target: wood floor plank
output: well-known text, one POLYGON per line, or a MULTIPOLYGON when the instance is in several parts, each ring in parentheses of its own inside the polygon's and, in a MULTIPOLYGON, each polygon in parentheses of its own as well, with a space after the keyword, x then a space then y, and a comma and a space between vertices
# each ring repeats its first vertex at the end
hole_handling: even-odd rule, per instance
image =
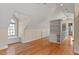
POLYGON ((68 37, 68 38, 64 40, 61 44, 52 43, 48 41, 48 38, 44 38, 40 40, 40 39, 30 42, 26 43, 21 43, 19 42, 20 43, 10 44, 8 48, 9 49, 0 50, 0 54, 3 55, 8 55, 6 54, 11 55, 73 55, 74 54, 73 47, 73 43, 70 37, 68 37))

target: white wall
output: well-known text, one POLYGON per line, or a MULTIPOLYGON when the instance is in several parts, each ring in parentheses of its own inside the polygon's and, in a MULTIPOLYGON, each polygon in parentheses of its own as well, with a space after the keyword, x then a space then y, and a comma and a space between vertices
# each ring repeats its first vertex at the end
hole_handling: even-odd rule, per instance
POLYGON ((6 43, 7 40, 6 39, 8 35, 6 35, 7 33, 7 29, 3 27, 4 28, 0 28, 0 41, 1 39, 0 44, 2 44, 6 43))
POLYGON ((22 18, 18 20, 18 37, 21 37, 22 33, 23 33, 26 26, 27 26, 31 19, 26 16, 27 17, 22 17, 22 18))
POLYGON ((6 44, 8 43, 7 38, 8 40, 7 36, 8 37, 7 33, 8 35, 7 30, 8 32, 7 28, 3 27, 0 27, 0 48, 6 48, 8 46, 6 44))
MULTIPOLYGON (((37 21, 39 22, 38 20, 40 20, 40 19, 45 19, 45 17, 47 17, 48 14, 49 14, 49 11, 51 10, 51 7, 54 7, 52 10, 54 10, 56 6, 55 4, 47 4, 47 5, 43 5, 43 4, 7 4, 8 3, 0 4, 0 33, 2 33, 2 34, 0 34, 2 36, 0 37, 0 41, 1 43, 0 44, 4 43, 3 44, 6 44, 6 42, 8 43, 8 33, 7 32, 9 31, 7 29, 8 29, 9 23, 11 18, 15 13, 18 13, 18 14, 23 14, 23 15, 30 16, 32 19, 31 19, 33 22, 32 23, 35 24, 35 20, 37 24, 37 21), (39 19, 37 20, 37 19, 39 19), (7 41, 5 42, 5 41, 7 41)), ((33 26, 33 27, 35 27, 33 26)), ((32 25, 32 24, 31 25, 32 25)))
MULTIPOLYGON (((48 25, 50 20, 52 19, 53 21, 53 19, 62 18, 63 14, 64 13, 59 11, 61 10, 57 9, 55 8, 57 8, 56 4, 40 4, 42 3, 38 4, 39 3, 32 4, 34 3, 28 4, 8 4, 4 3, 6 4, 0 4, 0 29, 2 29, 4 30, 4 29, 5 28, 5 29, 6 30, 2 32, 4 33, 2 34, 5 34, 5 38, 4 35, 2 37, 0 37, 0 42, 4 43, 6 43, 1 40, 8 41, 7 30, 9 23, 9 21, 14 14, 18 19, 19 20, 25 20, 23 21, 25 22, 26 20, 26 24, 28 22, 27 18, 23 19, 25 18, 22 19, 21 16, 22 15, 26 16, 27 17, 27 16, 30 17, 31 20, 29 24, 28 23, 28 27, 27 25, 26 28, 27 30, 24 29, 25 31, 24 36, 23 34, 24 39, 21 41, 29 41, 33 39, 31 38, 36 39, 39 37, 40 37, 40 33, 43 32, 43 35, 44 37, 49 35, 49 25, 48 25), (35 35, 34 36, 28 39, 29 36, 33 36, 32 35, 35 35), (16 12, 18 15, 15 15, 16 12), (31 35, 31 31, 33 33, 33 34, 32 33, 31 35), (29 32, 30 34, 28 35, 29 32), (1 28, 3 27, 4 27, 4 28, 1 28), (3 38, 5 39, 2 39, 3 38), (6 33, 5 32, 6 31, 6 33)), ((20 28, 19 26, 19 28, 22 30, 19 30, 19 33, 23 32, 23 29, 20 28)), ((22 28, 23 28, 23 27, 25 23, 24 24, 22 24, 22 28)), ((2 30, 0 30, 1 33, 2 31, 2 30)))
MULTIPOLYGON (((54 11, 54 15, 52 11, 51 12, 46 18, 47 19, 41 19, 37 21, 33 21, 35 22, 33 23, 34 22, 30 23, 31 24, 27 26, 25 30, 24 37, 25 38, 21 40, 24 42, 27 42, 41 38, 45 37, 49 37, 50 32, 49 34, 50 30, 50 21, 52 20, 63 19, 63 17, 66 17, 67 18, 61 10, 58 11, 58 9, 54 11), (35 27, 34 28, 34 26, 35 26, 35 27)), ((67 32, 68 34, 68 31, 67 32)))
POLYGON ((34 40, 36 40, 42 38, 50 36, 49 35, 49 28, 50 30, 49 25, 49 20, 46 20, 38 24, 34 27, 28 28, 28 26, 26 25, 27 28, 25 29, 24 34, 22 37, 24 37, 22 40, 23 43, 28 42, 34 40), (37 28, 37 26, 38 26, 38 27, 37 28))
POLYGON ((74 27, 74 51, 75 53, 79 53, 79 4, 75 4, 75 14, 74 27))

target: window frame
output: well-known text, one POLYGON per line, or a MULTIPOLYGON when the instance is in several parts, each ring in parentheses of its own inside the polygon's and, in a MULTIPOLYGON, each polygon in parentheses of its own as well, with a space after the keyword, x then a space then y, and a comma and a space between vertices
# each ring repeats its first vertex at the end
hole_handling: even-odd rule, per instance
POLYGON ((10 24, 14 25, 12 26, 9 25, 8 30, 8 37, 11 37, 16 36, 16 21, 15 23, 11 22, 10 24), (14 29, 13 30, 13 28, 14 28, 14 29), (13 35, 13 33, 14 33, 14 34, 13 35))

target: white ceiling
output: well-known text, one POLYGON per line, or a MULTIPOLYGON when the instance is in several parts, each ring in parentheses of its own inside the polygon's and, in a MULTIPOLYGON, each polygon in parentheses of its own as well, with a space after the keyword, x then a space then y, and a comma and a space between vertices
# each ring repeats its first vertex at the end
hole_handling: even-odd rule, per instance
POLYGON ((74 9, 74 4, 72 3, 63 3, 63 6, 59 6, 61 5, 59 4, 56 5, 61 9, 61 11, 65 12, 69 12, 73 13, 74 11, 73 7, 74 9))
POLYGON ((6 26, 7 23, 8 25, 8 20, 12 18, 11 17, 15 14, 17 15, 15 15, 18 19, 22 18, 23 14, 25 16, 31 17, 32 24, 31 22, 29 26, 34 26, 32 25, 36 26, 35 25, 44 21, 47 19, 50 19, 55 17, 55 19, 58 15, 58 18, 61 13, 62 15, 60 16, 62 16, 67 13, 69 17, 71 13, 72 15, 73 13, 73 4, 64 4, 61 8, 60 4, 57 4, 53 3, 55 4, 51 3, 24 3, 26 4, 22 3, 21 4, 19 3, 20 4, 15 3, 17 4, 14 4, 10 3, 12 4, 4 3, 5 4, 0 4, 0 25, 4 25, 4 21, 6 26))
POLYGON ((74 4, 70 3, 63 3, 63 6, 60 5, 60 2, 59 4, 55 4, 57 5, 56 12, 60 12, 64 14, 64 16, 69 17, 73 17, 74 13, 74 4))
MULTIPOLYGON (((45 21, 49 19, 49 20, 52 19, 53 21, 54 18, 58 18, 69 17, 73 17, 74 11, 74 4, 63 4, 63 6, 60 6, 60 4, 46 4, 48 3, 42 4, 43 3, 39 4, 35 4, 37 5, 37 10, 35 10, 35 15, 34 13, 30 15, 32 15, 33 16, 31 22, 29 23, 29 27, 33 27, 33 28, 37 26, 37 27, 41 25, 40 24, 44 23, 45 21), (37 12, 37 13, 36 14, 36 12, 37 12)), ((19 11, 18 13, 20 13, 19 11)), ((18 18, 20 18, 19 16, 18 18)), ((33 11, 34 11, 34 10, 33 9, 33 11)), ((42 26, 43 26, 43 25, 42 24, 42 26)))

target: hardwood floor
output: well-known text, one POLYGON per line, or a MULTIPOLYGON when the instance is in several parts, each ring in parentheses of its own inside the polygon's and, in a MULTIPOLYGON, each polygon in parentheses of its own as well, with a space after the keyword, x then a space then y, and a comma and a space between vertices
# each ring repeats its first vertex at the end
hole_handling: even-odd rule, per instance
POLYGON ((10 44, 8 49, 0 50, 0 54, 3 55, 73 55, 74 54, 73 51, 73 45, 72 41, 70 37, 66 38, 68 39, 65 39, 63 43, 59 44, 54 43, 50 43, 47 38, 40 39, 27 43, 22 44, 24 43, 22 43, 10 44))

